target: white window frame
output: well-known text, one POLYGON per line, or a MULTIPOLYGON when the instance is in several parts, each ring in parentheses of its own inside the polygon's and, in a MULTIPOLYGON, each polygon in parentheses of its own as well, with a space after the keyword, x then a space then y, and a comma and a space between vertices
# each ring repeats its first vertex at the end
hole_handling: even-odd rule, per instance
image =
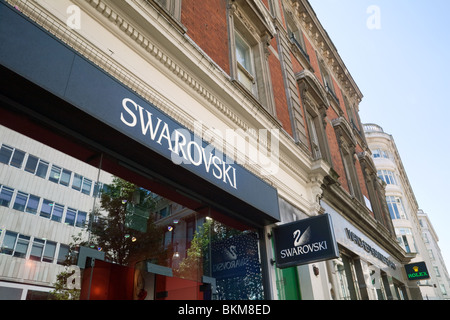
POLYGON ((229 44, 230 56, 230 72, 232 81, 241 89, 251 102, 258 104, 269 114, 274 117, 276 116, 274 94, 272 86, 268 58, 270 54, 270 40, 273 36, 275 30, 271 30, 271 26, 260 15, 259 2, 243 0, 236 0, 233 5, 229 6, 228 19, 229 44), (237 51, 236 47, 237 37, 240 37, 250 49, 252 67, 250 71, 237 61, 237 51))
POLYGON ((398 185, 397 182, 394 172, 390 170, 378 170, 377 174, 379 178, 381 178, 386 184, 391 185, 398 185))
MULTIPOLYGON (((395 206, 396 210, 397 208, 398 214, 400 216, 394 215, 396 219, 401 219, 408 220, 408 217, 407 217, 405 208, 401 197, 397 196, 386 196, 386 201, 389 209, 390 207, 390 205, 395 206)), ((391 217, 392 219, 392 214, 391 217)))
POLYGON ((237 72, 237 78, 245 88, 246 87, 253 95, 258 96, 258 92, 256 84, 256 76, 254 59, 253 50, 251 46, 239 32, 235 30, 235 45, 237 72), (245 61, 243 65, 239 59, 240 53, 243 53, 244 57, 242 57, 245 61), (239 50, 240 47, 244 49, 244 53, 239 50))

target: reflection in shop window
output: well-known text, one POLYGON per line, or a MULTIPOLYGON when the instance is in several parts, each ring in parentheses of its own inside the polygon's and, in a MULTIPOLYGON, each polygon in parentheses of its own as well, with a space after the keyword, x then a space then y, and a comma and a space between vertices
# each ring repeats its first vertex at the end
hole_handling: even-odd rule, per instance
POLYGON ((61 177, 60 182, 61 185, 68 186, 70 182, 71 176, 71 171, 64 169, 63 168, 61 177))
POLYGON ((32 195, 30 195, 27 203, 26 212, 33 214, 36 214, 37 212, 40 200, 40 198, 36 196, 32 195))
POLYGON ((21 151, 16 149, 14 152, 13 156, 11 160, 10 165, 16 167, 20 169, 22 166, 23 161, 25 156, 25 152, 21 151))
POLYGON ((8 146, 4 145, 2 145, 2 147, 0 149, 0 162, 8 165, 12 154, 14 149, 8 146))
POLYGON ((59 249, 57 261, 57 264, 64 265, 67 263, 67 259, 69 258, 70 246, 62 244, 61 244, 59 249))
POLYGON ((50 218, 51 216, 52 211, 54 204, 55 203, 49 200, 45 199, 44 199, 41 207, 40 216, 46 218, 50 218))
POLYGON ((75 222, 76 214, 76 210, 69 208, 68 208, 66 212, 65 223, 65 224, 73 226, 75 222))
POLYGON ((20 211, 24 211, 25 209, 26 203, 29 195, 22 192, 18 192, 16 196, 15 203, 14 201, 13 209, 20 211))
POLYGON ((87 195, 90 195, 92 186, 92 181, 86 178, 84 178, 81 192, 87 195))
POLYGON ((44 161, 40 160, 35 174, 36 174, 36 176, 40 177, 45 179, 46 178, 49 165, 49 163, 44 161))
POLYGON ((39 160, 38 158, 31 155, 29 155, 25 166, 25 171, 29 172, 33 174, 34 174, 39 160))
POLYGON ((1 191, 0 192, 0 205, 5 207, 9 207, 11 202, 12 197, 14 190, 6 187, 4 186, 0 186, 1 191))
POLYGON ((30 240, 30 237, 28 236, 23 235, 19 235, 16 245, 13 255, 14 257, 25 258, 26 256, 30 240))
POLYGON ((37 261, 41 261, 42 256, 44 249, 45 244, 45 240, 37 238, 35 238, 34 237, 29 259, 32 260, 37 261))
POLYGON ((1 253, 9 255, 12 255, 14 251, 15 246, 17 237, 18 234, 14 232, 8 231, 6 231, 5 236, 3 240, 1 251, 1 253))
POLYGON ((225 224, 214 218, 214 212, 208 207, 192 210, 121 179, 115 178, 106 191, 102 192, 100 205, 96 208, 91 230, 91 245, 105 253, 105 260, 115 264, 134 268, 136 273, 135 298, 158 299, 237 299, 254 300, 264 298, 257 232, 230 220, 225 224), (163 215, 160 211, 168 208, 163 215))
POLYGON ((25 167, 25 171, 30 172, 28 173, 34 174, 40 177, 45 179, 47 174, 49 163, 46 162, 34 156, 30 155, 29 154, 25 167))
POLYGON ((46 243, 43 256, 42 259, 43 262, 47 262, 51 263, 53 262, 56 250, 56 244, 55 242, 49 241, 47 239, 46 243))
POLYGON ((57 166, 53 165, 52 164, 51 172, 50 170, 49 180, 53 182, 58 183, 61 175, 61 170, 63 169, 57 166))
POLYGON ((52 221, 61 222, 64 209, 64 207, 63 206, 58 204, 54 204, 53 212, 51 218, 52 221))

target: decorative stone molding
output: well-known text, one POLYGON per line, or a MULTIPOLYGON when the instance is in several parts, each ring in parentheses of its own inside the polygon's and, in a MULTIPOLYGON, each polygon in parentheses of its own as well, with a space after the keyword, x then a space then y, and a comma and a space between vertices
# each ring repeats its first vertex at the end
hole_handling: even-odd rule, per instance
POLYGON ((303 28, 307 31, 307 35, 312 39, 319 52, 324 58, 329 68, 340 85, 350 99, 358 104, 361 102, 363 96, 338 53, 332 42, 329 38, 326 32, 317 18, 311 6, 307 0, 287 0, 295 11, 295 14, 299 19, 303 28))
MULTIPOLYGON (((185 112, 113 59, 110 54, 102 51, 75 31, 71 29, 62 21, 44 8, 37 2, 30 0, 6 0, 32 20, 99 67, 148 101, 152 103, 187 128, 193 129, 195 120, 193 116, 185 112)), ((210 91, 172 59, 166 53, 102 0, 73 0, 80 4, 85 3, 90 6, 110 23, 118 27, 121 32, 132 40, 153 57, 165 68, 169 70, 203 98, 208 104, 216 109, 239 128, 250 135, 253 135, 251 127, 210 91)), ((281 129, 280 134, 280 146, 282 150, 279 157, 280 167, 296 176, 299 181, 307 182, 309 177, 305 174, 311 169, 311 159, 293 142, 291 137, 281 129)), ((306 208, 310 206, 310 198, 306 195, 299 196, 298 192, 275 176, 267 176, 261 175, 261 168, 253 165, 243 164, 243 166, 256 175, 261 177, 269 183, 276 186, 282 195, 298 203, 301 207, 306 208)), ((251 137, 258 142, 258 136, 251 137)), ((202 128, 203 133, 208 129, 202 128)))

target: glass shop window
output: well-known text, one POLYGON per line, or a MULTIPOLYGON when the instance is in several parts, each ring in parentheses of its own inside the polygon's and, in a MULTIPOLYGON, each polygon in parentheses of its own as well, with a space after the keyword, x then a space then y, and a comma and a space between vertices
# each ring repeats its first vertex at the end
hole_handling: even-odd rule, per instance
POLYGON ((182 299, 257 300, 264 299, 264 294, 257 231, 224 217, 207 207, 193 210, 119 178, 115 178, 106 191, 102 193, 99 207, 92 222, 90 247, 105 253, 105 261, 135 270, 134 299, 165 299, 169 300, 182 299))

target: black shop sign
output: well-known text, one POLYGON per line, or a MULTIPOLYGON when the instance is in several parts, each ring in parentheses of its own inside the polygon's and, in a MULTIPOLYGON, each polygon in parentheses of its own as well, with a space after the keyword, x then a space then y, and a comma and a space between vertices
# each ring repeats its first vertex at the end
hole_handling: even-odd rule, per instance
POLYGON ((275 244, 275 252, 276 264, 278 268, 284 268, 332 259, 339 258, 339 253, 330 215, 328 213, 278 226, 273 229, 273 233, 275 244))
POLYGON ((426 266, 425 262, 419 262, 415 263, 404 265, 408 280, 419 280, 430 279, 430 276, 426 266))

